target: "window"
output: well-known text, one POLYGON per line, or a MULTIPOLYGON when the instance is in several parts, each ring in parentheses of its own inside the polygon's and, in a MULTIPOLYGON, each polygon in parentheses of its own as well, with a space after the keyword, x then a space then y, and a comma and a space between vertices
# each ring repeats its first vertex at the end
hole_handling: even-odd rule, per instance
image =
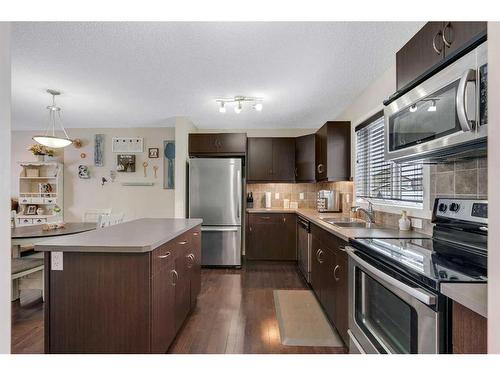
POLYGON ((380 112, 356 127, 356 193, 357 197, 368 198, 386 201, 396 201, 406 205, 422 207, 423 203, 423 172, 421 163, 395 163, 384 160, 384 121, 383 112, 380 112))

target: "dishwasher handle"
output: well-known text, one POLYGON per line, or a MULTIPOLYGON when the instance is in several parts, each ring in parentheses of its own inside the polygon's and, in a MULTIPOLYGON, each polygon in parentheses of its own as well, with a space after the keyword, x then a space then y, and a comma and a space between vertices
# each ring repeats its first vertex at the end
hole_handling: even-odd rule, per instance
POLYGON ((297 221, 299 226, 307 230, 308 234, 310 231, 310 225, 309 221, 306 220, 300 217, 297 217, 297 221))

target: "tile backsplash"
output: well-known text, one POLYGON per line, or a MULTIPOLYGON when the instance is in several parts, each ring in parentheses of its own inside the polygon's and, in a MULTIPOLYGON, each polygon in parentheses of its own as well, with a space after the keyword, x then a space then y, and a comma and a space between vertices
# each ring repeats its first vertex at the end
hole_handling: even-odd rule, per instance
POLYGON ((344 199, 352 200, 353 192, 353 183, 348 181, 340 182, 301 183, 277 183, 247 184, 247 193, 253 192, 254 201, 254 208, 261 208, 265 206, 265 192, 271 192, 272 199, 270 204, 274 208, 283 207, 283 199, 287 199, 298 202, 298 208, 316 208, 316 204, 317 192, 324 189, 329 190, 335 189, 344 194, 344 199), (279 196, 276 200, 276 193, 279 196))
POLYGON ((476 158, 464 161, 459 161, 445 164, 431 165, 430 192, 429 196, 431 208, 434 202, 434 199, 438 196, 487 199, 488 194, 487 189, 488 180, 487 179, 487 158, 476 158))

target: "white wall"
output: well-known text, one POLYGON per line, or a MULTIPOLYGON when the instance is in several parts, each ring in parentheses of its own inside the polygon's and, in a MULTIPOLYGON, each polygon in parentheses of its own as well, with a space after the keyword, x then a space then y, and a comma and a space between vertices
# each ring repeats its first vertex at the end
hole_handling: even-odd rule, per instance
POLYGON ((188 154, 188 134, 197 132, 197 128, 188 118, 182 117, 177 117, 175 125, 176 154, 175 165, 175 202, 174 215, 178 218, 185 218, 187 215, 186 209, 187 201, 187 176, 188 154))
MULTIPOLYGON (((489 232, 488 245, 488 353, 500 354, 500 295, 498 291, 500 290, 500 249, 498 245, 500 241, 500 199, 499 189, 500 183, 500 147, 489 147, 489 158, 488 168, 489 214, 489 227, 495 229, 489 232)), ((500 103, 500 22, 488 22, 488 49, 489 59, 488 63, 489 69, 488 83, 489 118, 488 141, 489 145, 496 145, 500 144, 500 108, 497 103, 500 103)))
MULTIPOLYGON (((171 128, 158 128, 122 128, 90 129, 69 129, 69 135, 73 138, 80 138, 84 144, 79 150, 71 146, 66 147, 58 159, 64 163, 64 219, 69 222, 81 220, 86 209, 99 208, 111 208, 116 212, 124 212, 126 221, 143 217, 174 217, 174 190, 163 189, 163 156, 162 152, 164 140, 173 140, 175 136, 175 130, 171 128), (110 170, 116 170, 116 154, 112 153, 111 144, 113 136, 128 137, 144 137, 144 153, 136 155, 136 173, 118 173, 115 182, 111 183, 110 170), (95 134, 105 134, 104 167, 96 167, 93 160, 95 134), (77 171, 79 165, 89 165, 91 179, 79 179, 77 171), (122 181, 154 181, 154 186, 121 186, 122 181), (160 159, 148 159, 148 150, 152 147, 160 148, 160 159), (148 161, 147 178, 144 178, 144 171, 142 165, 144 161, 148 161), (153 176, 153 165, 159 166, 156 180, 153 176), (102 176, 110 181, 102 186, 101 181, 102 176), (85 159, 80 157, 80 153, 86 153, 85 159)), ((11 186, 13 196, 17 196, 17 177, 19 173, 19 167, 16 161, 35 160, 25 148, 33 142, 31 138, 35 131, 12 131, 13 179, 11 186)))
POLYGON ((10 277, 11 271, 10 220, 10 196, 9 192, 10 166, 10 130, 11 126, 10 117, 11 75, 10 46, 10 23, 0 22, 0 255, 1 259, 0 264, 0 353, 4 354, 10 353, 11 331, 11 305, 10 301, 11 289, 11 281, 10 277))

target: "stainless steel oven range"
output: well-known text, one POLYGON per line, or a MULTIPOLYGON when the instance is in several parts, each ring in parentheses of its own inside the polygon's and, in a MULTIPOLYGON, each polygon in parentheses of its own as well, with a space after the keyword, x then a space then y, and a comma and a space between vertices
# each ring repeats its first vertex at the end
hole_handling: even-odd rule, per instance
POLYGON ((450 300, 441 293, 441 286, 446 283, 487 283, 487 201, 478 200, 437 198, 434 205, 433 218, 435 225, 432 238, 410 239, 389 238, 385 239, 354 239, 346 249, 349 255, 349 344, 351 353, 447 353, 450 349, 450 308, 450 300))
POLYGON ((388 102, 384 110, 385 120, 385 159, 400 162, 420 160, 434 161, 446 157, 455 156, 459 158, 466 156, 485 154, 488 118, 487 103, 487 42, 484 42, 467 54, 398 98, 388 102))

